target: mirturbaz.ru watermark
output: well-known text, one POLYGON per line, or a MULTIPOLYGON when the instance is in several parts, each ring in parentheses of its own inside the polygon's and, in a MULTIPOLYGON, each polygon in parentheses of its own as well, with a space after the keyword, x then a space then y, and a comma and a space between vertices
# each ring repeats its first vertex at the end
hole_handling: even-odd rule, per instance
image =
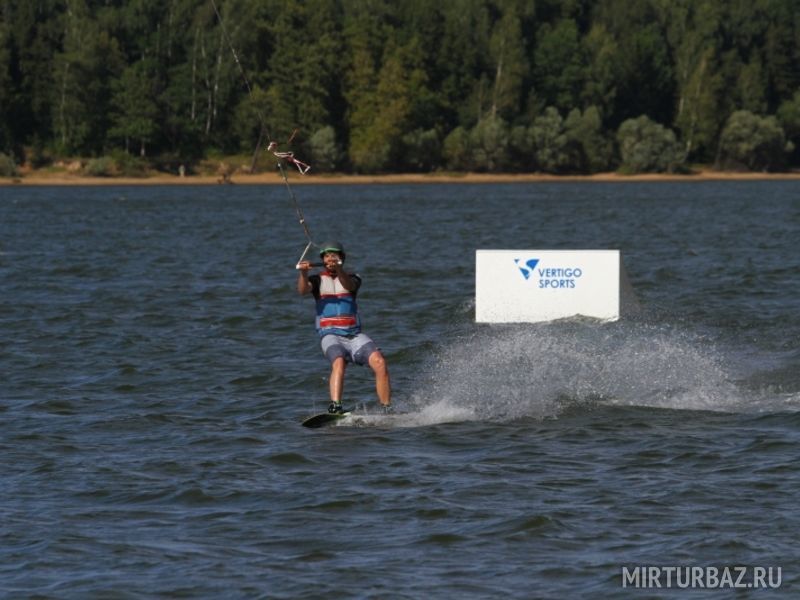
POLYGON ((622 588, 641 588, 645 589, 662 588, 691 589, 778 589, 782 583, 782 566, 726 566, 722 567, 706 566, 622 566, 622 588))

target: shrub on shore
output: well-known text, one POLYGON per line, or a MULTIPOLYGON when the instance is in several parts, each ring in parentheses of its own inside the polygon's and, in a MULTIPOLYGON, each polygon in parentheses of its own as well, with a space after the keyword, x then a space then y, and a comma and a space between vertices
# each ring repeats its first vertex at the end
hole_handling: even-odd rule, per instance
POLYGON ((787 143, 784 131, 777 119, 773 116, 763 117, 747 111, 736 111, 729 118, 720 138, 717 167, 724 169, 759 171, 779 171, 784 169, 787 158, 794 149, 791 142, 787 143))
POLYGON ((15 177, 18 175, 17 166, 13 157, 0 152, 0 177, 15 177))
POLYGON ((94 177, 111 177, 117 174, 114 162, 110 157, 104 156, 89 160, 84 168, 85 174, 94 177))
POLYGON ((113 177, 117 176, 128 177, 146 177, 148 169, 148 163, 143 159, 131 155, 124 152, 114 152, 109 156, 103 156, 91 159, 86 164, 84 168, 84 173, 89 176, 94 177, 113 177))
POLYGON ((617 137, 622 161, 619 171, 624 174, 649 173, 675 173, 684 170, 685 157, 673 131, 655 122, 645 115, 633 119, 629 119, 623 122, 617 132, 617 137))

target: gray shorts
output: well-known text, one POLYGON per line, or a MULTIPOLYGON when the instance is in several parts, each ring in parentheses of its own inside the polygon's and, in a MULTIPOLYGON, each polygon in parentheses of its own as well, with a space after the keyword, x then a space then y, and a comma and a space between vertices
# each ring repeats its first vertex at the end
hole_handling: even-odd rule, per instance
POLYGON ((345 361, 364 366, 368 365, 368 361, 371 354, 379 349, 372 339, 365 334, 361 333, 354 336, 341 336, 333 334, 329 334, 322 337, 321 342, 322 351, 331 363, 338 358, 343 357, 345 361))

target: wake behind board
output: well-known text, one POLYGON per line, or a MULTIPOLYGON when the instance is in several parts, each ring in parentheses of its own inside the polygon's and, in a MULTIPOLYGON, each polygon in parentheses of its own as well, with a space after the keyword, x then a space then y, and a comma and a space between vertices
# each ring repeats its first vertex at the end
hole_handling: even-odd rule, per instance
POLYGON ((349 416, 352 412, 348 410, 341 413, 328 413, 328 412, 316 414, 309 417, 302 421, 302 425, 305 427, 314 428, 318 428, 336 423, 338 421, 349 416))

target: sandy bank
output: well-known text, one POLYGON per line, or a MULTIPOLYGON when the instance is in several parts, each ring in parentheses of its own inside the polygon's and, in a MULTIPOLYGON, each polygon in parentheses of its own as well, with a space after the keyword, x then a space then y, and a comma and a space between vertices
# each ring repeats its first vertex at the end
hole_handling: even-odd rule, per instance
MULTIPOLYGON (((403 174, 381 175, 290 175, 291 185, 338 184, 386 184, 463 183, 479 184, 484 183, 569 182, 638 182, 661 181, 667 182, 682 181, 746 181, 769 180, 800 180, 800 172, 784 173, 739 173, 705 170, 687 175, 648 174, 638 175, 622 175, 615 173, 605 173, 585 176, 533 174, 403 174)), ((190 176, 182 177, 164 174, 138 178, 122 177, 91 177, 62 173, 32 173, 16 178, 0 178, 0 185, 105 186, 128 185, 225 185, 218 176, 190 176)), ((263 173, 253 175, 235 174, 229 182, 235 185, 283 185, 283 180, 278 173, 263 173)))

